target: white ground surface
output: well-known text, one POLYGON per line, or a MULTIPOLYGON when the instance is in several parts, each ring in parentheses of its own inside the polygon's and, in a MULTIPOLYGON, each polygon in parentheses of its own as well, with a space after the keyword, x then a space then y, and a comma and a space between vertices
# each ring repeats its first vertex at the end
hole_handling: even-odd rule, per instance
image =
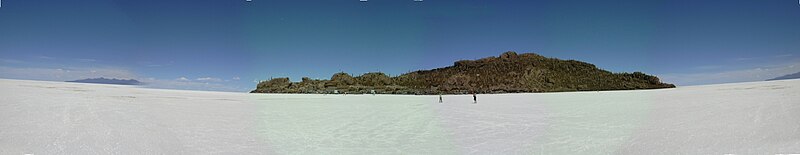
POLYGON ((471 96, 451 95, 444 96, 444 103, 438 103, 438 96, 362 95, 287 95, 208 92, 148 89, 124 86, 15 80, 0 79, 0 154, 727 154, 759 154, 800 153, 800 80, 773 81, 685 87, 657 90, 523 94, 478 95, 478 104, 471 104, 471 96))

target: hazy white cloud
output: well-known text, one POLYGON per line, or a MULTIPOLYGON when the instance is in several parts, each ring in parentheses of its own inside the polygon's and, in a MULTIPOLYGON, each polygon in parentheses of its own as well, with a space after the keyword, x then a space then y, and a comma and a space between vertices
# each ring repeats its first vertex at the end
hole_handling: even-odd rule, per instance
POLYGON ((208 77, 200 77, 202 78, 198 78, 195 80, 199 81, 214 82, 221 82, 222 80, 218 78, 208 77))
POLYGON ((242 78, 238 77, 234 77, 231 79, 236 80, 240 80, 242 78))
POLYGON ((184 77, 180 77, 174 80, 178 81, 190 81, 188 78, 184 77))

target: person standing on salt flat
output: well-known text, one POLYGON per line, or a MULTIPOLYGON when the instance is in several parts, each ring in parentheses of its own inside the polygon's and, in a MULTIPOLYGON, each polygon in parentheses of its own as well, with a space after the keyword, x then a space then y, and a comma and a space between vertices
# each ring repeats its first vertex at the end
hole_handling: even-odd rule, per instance
POLYGON ((443 95, 439 94, 439 103, 440 103, 444 102, 442 100, 442 96, 443 95))
POLYGON ((474 102, 472 103, 476 104, 477 103, 476 94, 474 91, 472 95, 473 96, 473 100, 474 102))

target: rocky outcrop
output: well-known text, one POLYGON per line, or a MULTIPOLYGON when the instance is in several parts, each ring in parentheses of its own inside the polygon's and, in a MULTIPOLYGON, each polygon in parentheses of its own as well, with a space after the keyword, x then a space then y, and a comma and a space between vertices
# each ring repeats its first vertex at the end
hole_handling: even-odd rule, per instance
POLYGON ((453 66, 428 70, 422 70, 404 74, 394 77, 390 77, 383 73, 375 72, 354 77, 346 73, 338 73, 333 75, 330 80, 316 80, 304 78, 301 82, 289 82, 288 78, 273 79, 259 83, 254 93, 331 93, 336 91, 340 93, 368 93, 372 92, 390 94, 435 94, 490 93, 550 92, 646 89, 675 88, 672 84, 662 83, 657 77, 639 72, 627 73, 614 73, 598 68, 594 65, 580 61, 549 58, 531 53, 518 54, 514 52, 506 52, 497 57, 489 57, 476 60, 466 60, 456 61, 453 66))

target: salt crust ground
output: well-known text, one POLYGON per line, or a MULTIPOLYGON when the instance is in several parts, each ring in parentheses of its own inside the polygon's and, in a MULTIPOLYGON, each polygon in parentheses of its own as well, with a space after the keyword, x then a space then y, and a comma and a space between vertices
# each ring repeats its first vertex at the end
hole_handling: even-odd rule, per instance
POLYGON ((789 80, 681 87, 673 89, 624 91, 479 95, 477 104, 472 103, 470 95, 445 95, 443 103, 438 103, 438 96, 368 95, 303 95, 230 93, 150 89, 126 86, 0 79, 0 154, 728 154, 775 154, 800 153, 800 80, 789 80))

